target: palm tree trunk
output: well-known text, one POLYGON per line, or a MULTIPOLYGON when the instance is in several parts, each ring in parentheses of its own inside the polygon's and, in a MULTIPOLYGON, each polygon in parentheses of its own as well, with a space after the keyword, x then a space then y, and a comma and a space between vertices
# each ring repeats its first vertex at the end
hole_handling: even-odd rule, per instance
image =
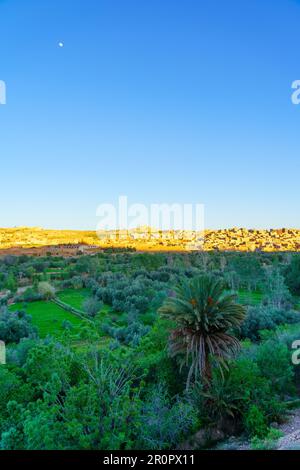
POLYGON ((205 363, 205 367, 203 375, 205 378, 207 383, 207 387, 208 389, 210 385, 212 380, 212 369, 210 359, 208 353, 206 355, 205 363))

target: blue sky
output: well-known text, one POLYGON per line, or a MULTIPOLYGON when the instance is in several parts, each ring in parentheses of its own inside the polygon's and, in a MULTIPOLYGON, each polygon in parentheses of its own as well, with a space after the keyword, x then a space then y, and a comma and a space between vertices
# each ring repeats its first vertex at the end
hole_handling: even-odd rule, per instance
POLYGON ((0 227, 25 225, 58 228, 94 229, 97 222, 95 212, 99 203, 116 202, 119 195, 127 195, 130 203, 204 203, 207 229, 237 226, 270 228, 286 226, 300 228, 299 211, 299 153, 300 107, 291 103, 291 83, 300 77, 300 2, 295 0, 143 0, 0 0, 0 78, 7 84, 7 104, 0 107, 1 208, 0 227), (63 40, 64 48, 57 46, 63 40))

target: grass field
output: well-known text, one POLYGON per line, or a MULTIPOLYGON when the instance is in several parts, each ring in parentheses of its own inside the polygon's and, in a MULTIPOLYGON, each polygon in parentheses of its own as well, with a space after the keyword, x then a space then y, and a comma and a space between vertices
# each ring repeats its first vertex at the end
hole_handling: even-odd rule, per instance
MULTIPOLYGON (((46 337, 48 334, 59 338, 62 334, 64 330, 62 326, 64 320, 69 321, 73 326, 74 335, 78 333, 79 328, 82 324, 82 320, 69 312, 51 302, 41 301, 24 304, 20 303, 14 304, 9 308, 13 311, 23 309, 32 316, 32 323, 38 328, 40 337, 46 337)), ((89 297, 90 293, 89 289, 66 289, 57 293, 57 297, 63 302, 78 310, 82 310, 84 300, 89 297)), ((110 306, 104 305, 101 311, 96 315, 96 320, 103 322, 108 320, 117 326, 125 326, 127 323, 127 315, 120 312, 113 312, 110 306)), ((253 305, 257 305, 261 302, 262 294, 253 292, 243 291, 239 291, 238 294, 239 301, 244 304, 253 305)))
POLYGON ((62 308, 51 302, 43 301, 39 301, 26 304, 18 303, 10 306, 10 311, 25 310, 32 318, 32 324, 36 326, 38 329, 40 337, 46 337, 47 335, 51 335, 55 337, 60 337, 64 330, 62 325, 65 320, 72 324, 74 334, 78 333, 79 329, 83 322, 83 320, 64 310, 62 308))
POLYGON ((238 299, 242 304, 247 305, 254 305, 252 306, 258 305, 262 302, 263 296, 263 294, 259 292, 241 291, 243 290, 239 291, 238 292, 238 299))
MULTIPOLYGON (((22 303, 17 303, 10 306, 10 311, 25 310, 32 318, 32 324, 38 328, 40 337, 45 337, 48 335, 59 338, 62 334, 64 330, 62 325, 65 320, 69 321, 72 324, 74 336, 79 332, 79 328, 85 322, 75 315, 65 310, 59 306, 51 302, 43 301, 38 301, 24 304, 22 303)), ((88 289, 67 289, 57 293, 57 297, 63 302, 78 310, 82 310, 84 300, 91 295, 88 289)), ((110 318, 111 313, 111 307, 105 305, 95 318, 99 321, 103 321, 110 318)), ((126 323, 126 314, 114 313, 111 319, 119 326, 126 323)))
MULTIPOLYGON (((78 341, 78 347, 82 342, 77 336, 81 326, 85 323, 82 319, 51 302, 43 301, 38 301, 24 304, 20 302, 9 307, 11 311, 24 310, 32 317, 32 324, 38 328, 40 337, 45 337, 49 335, 57 338, 61 337, 64 331, 63 324, 64 320, 70 322, 73 327, 72 332, 72 338, 74 334, 74 342, 78 341)), ((63 302, 78 310, 82 310, 84 300, 91 295, 89 289, 67 289, 58 293, 57 297, 63 302)), ((127 325, 127 314, 120 312, 114 312, 110 306, 104 305, 100 312, 96 315, 95 320, 101 323, 108 323, 118 327, 127 325)), ((259 305, 264 295, 258 292, 238 291, 238 298, 239 302, 245 305, 259 305)), ((150 312, 141 317, 144 324, 152 324, 154 312, 150 312)))
POLYGON ((82 310, 83 308, 83 303, 85 299, 91 295, 88 289, 67 289, 57 293, 57 297, 63 302, 78 310, 82 310))
MULTIPOLYGON (((67 289, 57 293, 57 297, 63 302, 78 310, 83 310, 83 301, 91 295, 90 291, 87 289, 67 289)), ((95 319, 99 321, 103 321, 110 318, 114 324, 115 323, 118 326, 127 325, 127 314, 119 312, 113 312, 111 307, 107 305, 104 305, 101 310, 96 316, 95 319)))
MULTIPOLYGON (((252 306, 256 306, 261 304, 264 296, 264 294, 259 292, 254 292, 244 291, 240 290, 242 291, 238 291, 238 301, 242 304, 252 306)), ((300 310, 300 301, 299 297, 294 296, 295 305, 294 306, 295 309, 300 310)))

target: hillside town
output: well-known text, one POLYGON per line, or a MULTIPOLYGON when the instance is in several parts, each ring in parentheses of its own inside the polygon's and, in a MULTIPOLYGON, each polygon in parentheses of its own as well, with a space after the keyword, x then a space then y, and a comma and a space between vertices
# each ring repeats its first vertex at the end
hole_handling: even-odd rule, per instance
POLYGON ((4 252, 11 249, 16 254, 23 250, 31 250, 45 248, 50 254, 58 254, 62 251, 69 250, 70 254, 91 252, 109 248, 129 248, 141 251, 186 251, 199 250, 210 251, 214 250, 227 251, 247 251, 251 252, 258 251, 270 252, 277 251, 300 251, 300 229, 281 229, 261 230, 238 228, 219 230, 206 230, 202 232, 173 230, 167 231, 151 229, 150 227, 140 227, 136 229, 126 230, 104 231, 100 232, 88 231, 47 230, 40 228, 19 227, 21 228, 8 228, 0 229, 0 250, 4 252))

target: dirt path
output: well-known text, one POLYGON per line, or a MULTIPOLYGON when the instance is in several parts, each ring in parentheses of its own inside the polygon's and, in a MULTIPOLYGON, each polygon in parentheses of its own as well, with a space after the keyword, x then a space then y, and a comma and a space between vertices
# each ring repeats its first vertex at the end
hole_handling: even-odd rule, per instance
MULTIPOLYGON (((279 439, 275 446, 275 450, 291 450, 295 449, 300 450, 300 408, 291 411, 288 417, 286 422, 278 426, 278 430, 282 432, 285 435, 279 439)), ((251 442, 243 437, 244 436, 238 437, 233 436, 216 446, 215 445, 215 449, 228 450, 251 450, 251 442)))
POLYGON ((278 441, 277 448, 278 450, 291 449, 296 448, 300 449, 300 409, 298 409, 293 411, 289 420, 285 423, 279 427, 279 430, 283 432, 284 436, 278 441))

